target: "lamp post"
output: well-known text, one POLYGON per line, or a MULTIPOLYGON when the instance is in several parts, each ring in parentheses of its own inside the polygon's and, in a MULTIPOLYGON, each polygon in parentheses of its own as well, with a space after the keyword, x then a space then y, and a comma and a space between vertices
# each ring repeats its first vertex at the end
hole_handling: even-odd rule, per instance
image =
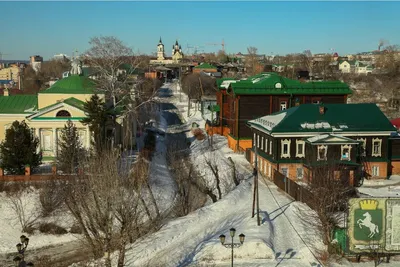
POLYGON ((26 267, 33 266, 35 265, 31 262, 27 263, 24 259, 24 254, 26 250, 29 243, 29 237, 28 239, 25 235, 21 235, 20 238, 20 243, 17 244, 16 247, 19 255, 15 256, 13 260, 16 267, 26 267))
POLYGON ((234 237, 236 232, 235 228, 232 228, 230 229, 231 243, 225 243, 226 236, 224 235, 220 235, 219 237, 221 244, 227 248, 231 248, 231 266, 233 267, 234 249, 235 248, 239 248, 244 242, 245 236, 243 233, 239 235, 239 239, 240 243, 234 243, 234 237))

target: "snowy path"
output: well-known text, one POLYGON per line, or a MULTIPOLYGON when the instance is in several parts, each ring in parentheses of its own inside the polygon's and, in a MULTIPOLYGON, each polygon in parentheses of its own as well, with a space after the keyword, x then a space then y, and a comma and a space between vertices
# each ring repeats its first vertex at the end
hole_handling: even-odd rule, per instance
POLYGON ((299 220, 296 207, 307 208, 303 204, 295 202, 278 192, 276 186, 270 185, 271 191, 282 207, 282 210, 274 200, 268 188, 260 182, 260 194, 261 226, 257 226, 256 217, 251 218, 252 190, 252 182, 251 179, 245 181, 224 198, 216 203, 200 209, 186 216, 170 222, 158 232, 136 243, 129 249, 127 257, 127 266, 189 266, 194 263, 208 265, 211 261, 221 266, 229 263, 230 251, 221 245, 218 238, 220 234, 228 235, 230 227, 235 227, 239 235, 242 231, 247 237, 242 247, 235 250, 235 266, 274 266, 282 260, 279 266, 308 266, 317 261, 296 232, 297 231, 303 238, 314 235, 295 220, 299 220), (289 222, 289 220, 296 224, 296 231, 289 222), (282 257, 289 249, 289 253, 283 260, 282 257), (282 255, 275 259, 277 254, 282 255), (284 211, 288 217, 284 216, 284 211))

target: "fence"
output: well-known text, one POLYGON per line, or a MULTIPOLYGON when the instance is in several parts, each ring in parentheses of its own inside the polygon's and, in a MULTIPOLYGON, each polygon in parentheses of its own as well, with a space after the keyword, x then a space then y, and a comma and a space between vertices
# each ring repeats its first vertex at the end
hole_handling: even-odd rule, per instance
POLYGON ((313 208, 313 196, 311 192, 304 187, 298 184, 292 180, 288 178, 277 170, 274 171, 273 180, 274 182, 278 187, 279 188, 292 197, 297 201, 300 201, 306 204, 311 208, 313 208))
POLYGON ((16 175, 4 174, 4 170, 0 168, 0 182, 24 182, 39 181, 43 181, 61 179, 67 179, 70 177, 67 175, 58 175, 56 166, 50 166, 51 168, 49 173, 48 168, 44 168, 41 172, 37 173, 31 173, 31 169, 28 165, 26 168, 25 166, 25 174, 20 175, 16 175))

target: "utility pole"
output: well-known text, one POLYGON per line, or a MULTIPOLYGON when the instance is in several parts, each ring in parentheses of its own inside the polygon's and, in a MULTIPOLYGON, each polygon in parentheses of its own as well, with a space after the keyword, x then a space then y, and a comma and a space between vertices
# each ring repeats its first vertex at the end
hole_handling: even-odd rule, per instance
POLYGON ((255 149, 255 167, 253 171, 254 181, 253 201, 252 214, 252 219, 255 215, 255 207, 257 210, 257 225, 260 226, 259 206, 259 199, 258 180, 258 160, 257 145, 254 145, 255 149))

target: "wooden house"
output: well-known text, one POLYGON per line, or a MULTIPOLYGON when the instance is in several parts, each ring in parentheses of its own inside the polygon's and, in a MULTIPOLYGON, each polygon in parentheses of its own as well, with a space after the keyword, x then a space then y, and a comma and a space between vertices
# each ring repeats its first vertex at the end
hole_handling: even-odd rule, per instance
POLYGON ((223 79, 217 80, 218 89, 217 96, 217 103, 220 107, 219 118, 217 125, 206 125, 207 130, 210 134, 210 128, 215 127, 212 132, 224 135, 228 137, 228 145, 235 151, 243 151, 251 147, 251 131, 246 125, 247 121, 303 104, 334 103, 347 103, 347 98, 352 92, 347 84, 339 81, 302 81, 289 79, 281 76, 275 73, 263 73, 249 78, 240 80, 230 79, 223 79))
POLYGON ((328 164, 334 164, 332 171, 336 171, 339 177, 345 177, 350 184, 354 184, 362 177, 387 178, 391 173, 391 158, 389 144, 390 137, 396 130, 387 118, 375 104, 366 104, 306 104, 295 107, 249 121, 248 126, 252 133, 252 147, 249 151, 248 158, 253 164, 257 151, 259 171, 270 178, 275 169, 293 180, 312 179, 312 175, 322 166, 328 164))

